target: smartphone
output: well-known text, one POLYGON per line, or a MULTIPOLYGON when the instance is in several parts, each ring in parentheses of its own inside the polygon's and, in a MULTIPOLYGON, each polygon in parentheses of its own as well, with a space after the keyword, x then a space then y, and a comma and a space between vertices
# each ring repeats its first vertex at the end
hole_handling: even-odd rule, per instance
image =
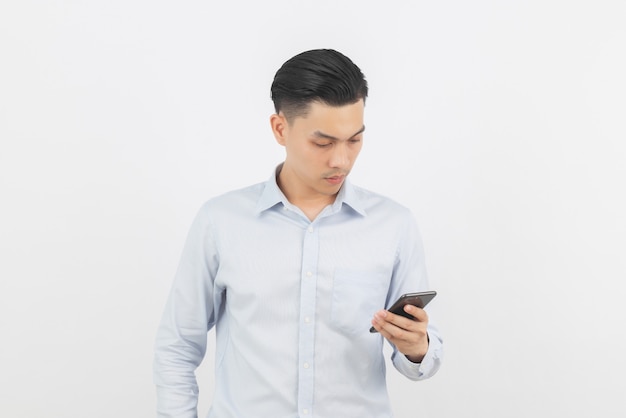
MULTIPOLYGON (((410 319, 414 319, 411 315, 404 311, 404 306, 408 304, 418 307, 423 309, 436 295, 436 291, 424 291, 422 292, 406 293, 399 297, 393 305, 387 310, 395 314, 403 316, 410 319)), ((378 332, 373 326, 370 328, 370 332, 373 333, 378 332)))

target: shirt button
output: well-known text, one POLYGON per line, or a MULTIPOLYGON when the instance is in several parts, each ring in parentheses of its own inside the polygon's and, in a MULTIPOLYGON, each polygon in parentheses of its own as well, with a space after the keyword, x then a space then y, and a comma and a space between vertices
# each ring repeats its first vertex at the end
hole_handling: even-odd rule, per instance
POLYGON ((313 231, 313 227, 311 226, 309 226, 308 231, 310 233, 314 232, 313 231))
POLYGON ((304 415, 307 415, 309 411, 307 410, 309 409, 304 409, 303 412, 304 415))
POLYGON ((303 365, 304 368, 307 369, 310 367, 309 363, 305 362, 303 365))
POLYGON ((308 317, 305 317, 304 321, 306 322, 304 323, 310 323, 310 317, 306 316, 308 317))
POLYGON ((312 276, 312 272, 310 271, 309 271, 306 273, 307 277, 311 277, 312 276))

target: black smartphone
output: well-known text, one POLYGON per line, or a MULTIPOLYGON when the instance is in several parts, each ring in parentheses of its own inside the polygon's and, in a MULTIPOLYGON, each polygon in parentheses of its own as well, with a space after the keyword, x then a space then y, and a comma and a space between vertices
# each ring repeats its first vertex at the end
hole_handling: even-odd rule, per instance
MULTIPOLYGON (((404 311, 404 306, 408 304, 418 307, 423 309, 436 295, 436 291, 424 291, 422 292, 406 293, 399 297, 393 305, 387 310, 395 314, 403 316, 410 319, 414 319, 411 315, 404 311)), ((373 333, 378 332, 373 326, 370 328, 370 332, 373 333)))

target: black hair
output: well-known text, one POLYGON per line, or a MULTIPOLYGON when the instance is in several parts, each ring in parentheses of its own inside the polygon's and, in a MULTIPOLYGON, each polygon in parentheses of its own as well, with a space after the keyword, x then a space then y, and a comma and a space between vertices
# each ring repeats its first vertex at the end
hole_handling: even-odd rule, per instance
POLYGON ((271 88, 271 96, 277 114, 282 111, 289 123, 296 117, 305 115, 311 102, 316 101, 333 106, 340 106, 355 103, 362 98, 365 102, 368 91, 367 81, 359 68, 349 58, 337 51, 330 49, 318 49, 303 52, 286 61, 276 73, 271 88))

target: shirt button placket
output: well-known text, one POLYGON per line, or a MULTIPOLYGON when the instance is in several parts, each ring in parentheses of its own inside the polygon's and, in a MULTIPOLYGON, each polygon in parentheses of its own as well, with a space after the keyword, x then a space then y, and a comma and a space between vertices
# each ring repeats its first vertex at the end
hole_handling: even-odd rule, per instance
POLYGON ((304 237, 302 251, 302 270, 301 281, 300 312, 301 324, 299 332, 299 355, 301 370, 299 374, 298 397, 298 404, 301 415, 312 416, 314 391, 314 351, 315 329, 315 313, 317 286, 316 278, 319 243, 318 238, 318 228, 308 224, 304 237))

